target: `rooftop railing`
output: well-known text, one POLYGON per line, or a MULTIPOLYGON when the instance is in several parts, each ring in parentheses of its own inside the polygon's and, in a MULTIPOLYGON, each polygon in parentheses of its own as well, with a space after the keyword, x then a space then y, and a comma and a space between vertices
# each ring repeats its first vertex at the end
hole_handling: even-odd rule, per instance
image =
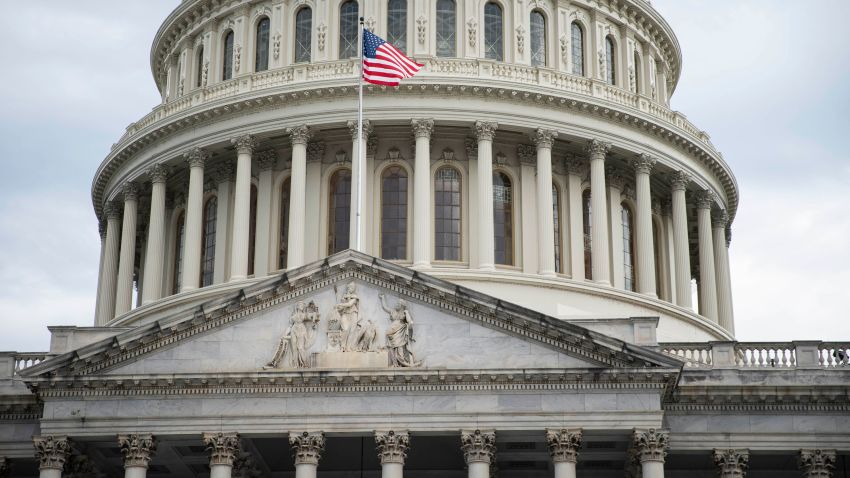
POLYGON ((793 342, 720 342, 698 343, 659 343, 659 351, 684 362, 686 369, 719 369, 723 368, 754 369, 830 368, 850 367, 850 342, 830 342, 797 341, 793 342))

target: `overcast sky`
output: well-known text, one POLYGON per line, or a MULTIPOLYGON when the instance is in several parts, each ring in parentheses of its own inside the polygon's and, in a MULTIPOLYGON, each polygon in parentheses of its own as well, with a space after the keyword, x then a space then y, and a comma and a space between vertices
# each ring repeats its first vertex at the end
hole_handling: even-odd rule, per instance
MULTIPOLYGON (((791 0, 652 0, 679 36, 684 58, 683 72, 672 106, 708 132, 738 178, 742 199, 733 230, 731 265, 738 339, 746 342, 803 339, 850 340, 850 155, 846 146, 850 125, 850 38, 845 23, 850 13, 850 0, 810 0, 805 7, 791 0)), ((49 348, 47 325, 92 325, 99 251, 97 224, 91 205, 90 184, 95 169, 127 126, 160 102, 149 69, 149 47, 160 22, 178 2, 174 0, 31 0, 4 4, 0 21, 6 44, 0 51, 0 162, 0 350, 39 351, 49 348)))

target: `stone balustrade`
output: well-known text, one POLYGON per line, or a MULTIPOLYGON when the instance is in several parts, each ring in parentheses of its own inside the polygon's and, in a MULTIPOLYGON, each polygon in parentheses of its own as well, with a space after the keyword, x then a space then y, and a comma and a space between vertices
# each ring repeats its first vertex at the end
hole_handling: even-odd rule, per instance
POLYGON ((777 368, 829 368, 850 366, 850 342, 793 341, 795 342, 721 342, 699 343, 659 343, 659 351, 685 362, 684 369, 709 369, 713 368, 754 369, 777 368))

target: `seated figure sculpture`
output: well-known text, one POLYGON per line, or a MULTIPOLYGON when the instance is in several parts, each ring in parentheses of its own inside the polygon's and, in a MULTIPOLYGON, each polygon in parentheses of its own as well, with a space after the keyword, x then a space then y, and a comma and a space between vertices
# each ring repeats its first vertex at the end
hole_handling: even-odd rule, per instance
POLYGON ((360 316, 360 299, 356 292, 356 284, 352 282, 346 286, 346 291, 335 306, 334 311, 338 315, 342 334, 341 346, 343 352, 371 352, 376 350, 377 329, 372 321, 360 316))

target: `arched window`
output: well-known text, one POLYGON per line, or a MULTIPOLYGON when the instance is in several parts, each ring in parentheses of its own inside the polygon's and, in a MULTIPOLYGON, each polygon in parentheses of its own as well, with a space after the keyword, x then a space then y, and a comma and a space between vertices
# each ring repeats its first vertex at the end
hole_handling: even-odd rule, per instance
POLYGON ((607 36, 605 40, 606 52, 606 80, 608 84, 614 85, 616 79, 615 70, 616 66, 615 59, 615 48, 614 43, 611 37, 607 36))
POLYGON ((546 66, 546 27, 544 15, 538 10, 533 10, 530 15, 530 58, 532 66, 546 66))
POLYGON ((265 17, 257 23, 256 35, 255 71, 258 72, 268 70, 269 56, 270 30, 270 21, 268 17, 265 17))
POLYGON ((347 0, 340 6, 339 43, 339 59, 347 59, 359 56, 358 51, 359 36, 358 25, 358 3, 353 0, 347 0))
POLYGON ((559 274, 562 270, 561 264, 562 260, 561 237, 561 232, 560 195, 557 185, 553 184, 552 187, 552 196, 554 227, 554 244, 555 266, 555 272, 559 274))
POLYGON ((583 227, 584 251, 585 277, 586 280, 593 280, 592 267, 592 218, 591 193, 590 189, 585 189, 582 195, 583 227))
POLYGON ((489 1, 484 8, 484 24, 485 41, 484 46, 485 54, 485 58, 499 61, 503 60, 503 15, 501 7, 497 4, 489 1))
POLYGON ((249 231, 248 256, 248 275, 253 275, 255 270, 254 264, 255 260, 256 244, 257 208, 257 187, 252 183, 250 193, 249 231))
POLYGON ((182 265, 184 249, 185 225, 185 212, 181 212, 177 220, 177 230, 175 244, 175 248, 173 270, 173 277, 172 294, 176 294, 180 291, 180 287, 182 279, 182 265))
POLYGON ((329 230, 328 255, 345 250, 349 248, 350 220, 351 194, 351 171, 347 169, 342 169, 334 173, 330 180, 329 195, 329 230))
POLYGON ((288 234, 289 230, 291 183, 290 178, 286 178, 282 184, 281 189, 279 240, 279 256, 278 269, 287 269, 288 251, 288 234))
POLYGON ((641 76, 641 60, 639 54, 635 49, 634 56, 634 77, 635 93, 641 94, 640 80, 641 76))
POLYGON ((407 52, 407 0, 390 0, 388 4, 387 33, 387 41, 403 52, 407 52))
POLYGON ((295 62, 309 62, 311 58, 312 11, 310 7, 303 7, 296 13, 295 28, 295 62))
POLYGON ((196 65, 196 69, 195 86, 199 88, 203 86, 204 58, 204 48, 201 44, 197 52, 196 65))
POLYGON ((435 260, 461 261, 461 175, 455 168, 446 166, 437 170, 434 181, 435 248, 435 260))
POLYGON ((222 80, 230 80, 233 76, 233 60, 234 38, 234 34, 232 30, 225 35, 223 49, 223 59, 222 80))
POLYGON ((513 265, 512 192, 512 186, 510 178, 505 174, 501 172, 493 172, 493 203, 495 259, 496 264, 507 265, 513 265))
POLYGON ((572 65, 572 70, 573 74, 583 76, 584 74, 584 34, 582 28, 577 21, 571 24, 571 43, 572 65))
POLYGON ((634 246, 633 214, 631 209, 626 203, 621 203, 621 216, 623 236, 623 256, 624 278, 625 290, 635 291, 635 269, 634 246))
POLYGON ((214 276, 215 255, 216 233, 217 205, 217 196, 212 196, 207 201, 204 207, 203 238, 201 281, 202 287, 213 284, 214 276))
POLYGON ((452 57, 456 56, 456 5, 455 0, 438 0, 436 10, 436 44, 438 57, 452 57))
POLYGON ((401 260, 408 258, 406 252, 407 237, 408 176, 405 169, 399 166, 388 167, 383 173, 381 184, 381 255, 382 259, 401 260))

